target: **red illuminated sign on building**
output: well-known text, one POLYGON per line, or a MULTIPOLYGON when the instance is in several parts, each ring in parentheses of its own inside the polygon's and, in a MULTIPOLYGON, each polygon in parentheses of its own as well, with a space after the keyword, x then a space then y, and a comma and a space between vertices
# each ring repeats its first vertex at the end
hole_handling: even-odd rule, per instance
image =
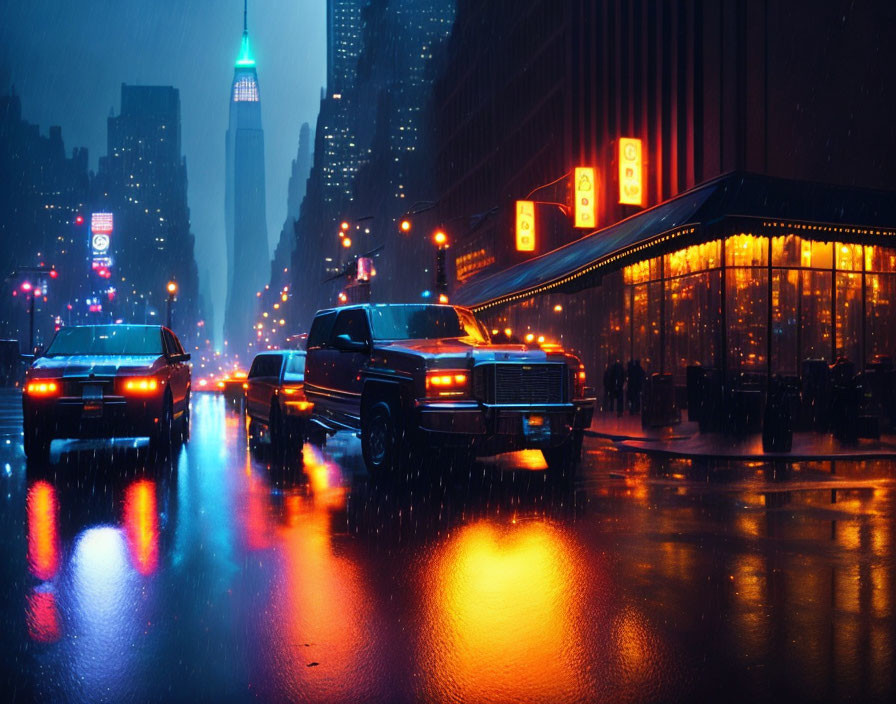
POLYGON ((100 212, 101 213, 92 213, 91 218, 91 232, 95 234, 111 234, 113 230, 113 214, 100 212))

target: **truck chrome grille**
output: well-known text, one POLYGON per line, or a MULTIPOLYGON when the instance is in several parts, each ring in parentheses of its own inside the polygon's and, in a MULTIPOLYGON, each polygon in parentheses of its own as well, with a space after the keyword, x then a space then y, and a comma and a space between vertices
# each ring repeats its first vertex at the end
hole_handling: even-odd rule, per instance
POLYGON ((544 363, 526 364, 514 363, 512 364, 490 364, 478 365, 474 368, 473 379, 473 392, 475 397, 484 403, 526 405, 563 403, 567 401, 568 371, 566 364, 544 363))

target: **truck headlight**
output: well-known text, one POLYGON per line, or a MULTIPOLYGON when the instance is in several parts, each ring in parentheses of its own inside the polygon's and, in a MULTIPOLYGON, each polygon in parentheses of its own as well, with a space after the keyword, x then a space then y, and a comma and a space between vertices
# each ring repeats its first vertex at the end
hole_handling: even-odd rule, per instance
POLYGON ((427 372, 426 377, 426 390, 428 396, 443 397, 455 397, 468 395, 470 378, 469 373, 465 370, 432 370, 427 372))

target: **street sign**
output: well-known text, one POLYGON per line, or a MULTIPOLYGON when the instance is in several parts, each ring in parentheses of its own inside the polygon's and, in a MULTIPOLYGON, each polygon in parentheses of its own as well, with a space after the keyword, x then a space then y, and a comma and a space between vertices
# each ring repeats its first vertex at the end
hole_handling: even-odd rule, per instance
POLYGON ((574 210, 575 219, 573 224, 577 228, 594 228, 596 224, 596 199, 595 170, 590 167, 576 167, 574 174, 574 195, 575 199, 574 210))
POLYGON ((526 252, 531 252, 535 250, 535 242, 536 232, 535 225, 534 202, 526 200, 518 200, 516 203, 516 247, 517 251, 526 252))
POLYGON ((619 147, 618 159, 619 171, 619 203, 643 206, 643 190, 642 140, 635 138, 620 138, 618 143, 619 147))

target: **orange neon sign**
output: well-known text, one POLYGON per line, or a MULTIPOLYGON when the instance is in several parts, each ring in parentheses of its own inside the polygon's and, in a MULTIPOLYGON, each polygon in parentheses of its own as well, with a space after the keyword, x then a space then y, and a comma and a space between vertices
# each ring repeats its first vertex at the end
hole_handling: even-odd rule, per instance
POLYGON ((574 212, 575 216, 574 227, 579 228, 594 228, 596 221, 596 197, 595 170, 590 167, 576 167, 574 173, 574 212))
POLYGON ((535 239, 536 235, 534 202, 526 200, 518 200, 516 203, 516 247, 517 251, 526 252, 531 252, 535 250, 535 239))
POLYGON ((618 143, 619 147, 618 159, 619 169, 619 204, 643 206, 643 174, 642 151, 642 140, 635 138, 620 138, 618 143))

